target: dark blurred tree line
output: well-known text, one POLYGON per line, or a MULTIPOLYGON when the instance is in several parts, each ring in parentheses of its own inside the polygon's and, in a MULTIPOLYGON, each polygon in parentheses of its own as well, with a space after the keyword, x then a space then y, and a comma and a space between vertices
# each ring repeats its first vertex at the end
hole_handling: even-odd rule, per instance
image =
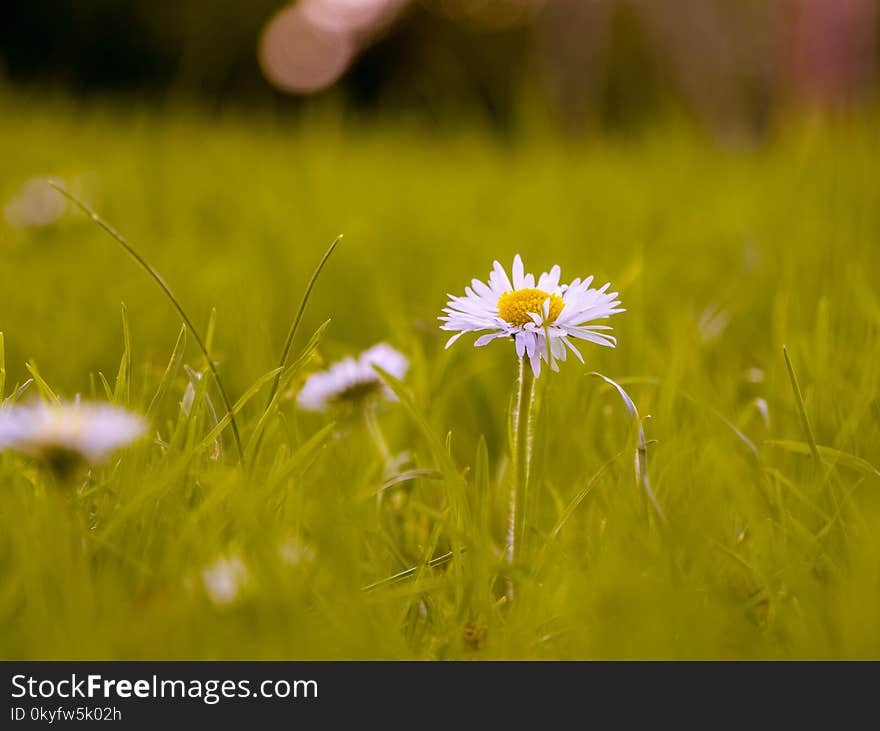
MULTIPOLYGON (((687 109, 717 125, 760 127, 774 110, 795 100, 844 105, 873 98, 876 92, 880 23, 879 0, 401 0, 402 11, 376 37, 365 43, 338 82, 318 94, 340 95, 359 109, 416 108, 438 118, 477 108, 501 126, 514 117, 528 95, 534 93, 569 125, 627 126, 648 119, 670 105, 687 109), (510 8, 529 5, 526 12, 507 23, 510 8)), ((262 30, 286 3, 270 0, 15 0, 6 8, 0 32, 0 79, 33 87, 63 87, 78 94, 119 92, 158 97, 184 95, 202 98, 219 105, 242 103, 298 107, 306 97, 283 94, 266 81, 256 52, 262 30)))

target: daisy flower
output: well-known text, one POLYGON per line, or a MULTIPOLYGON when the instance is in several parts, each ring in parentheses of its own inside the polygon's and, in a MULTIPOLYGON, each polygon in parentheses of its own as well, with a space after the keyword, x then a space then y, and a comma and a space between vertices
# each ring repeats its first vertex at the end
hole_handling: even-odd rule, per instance
POLYGON ((525 273, 521 257, 517 254, 513 260, 512 279, 497 260, 487 283, 474 278, 462 297, 451 295, 441 318, 441 330, 458 331, 446 342, 446 349, 465 333, 489 331, 476 339, 475 346, 480 347, 499 337, 512 337, 518 358, 528 357, 535 377, 540 374, 542 361, 548 363, 552 370, 558 370, 558 361, 565 361, 568 349, 583 363, 583 357, 570 339, 575 338, 608 347, 616 346, 616 339, 607 333, 612 327, 593 323, 624 311, 617 299, 617 292, 610 292, 608 283, 598 289, 590 287, 594 277, 578 278, 567 284, 560 284, 561 269, 556 265, 536 279, 534 275, 525 273))
POLYGON ((14 406, 0 411, 0 450, 11 449, 46 459, 51 462, 82 458, 92 463, 102 462, 114 451, 133 442, 145 433, 147 425, 143 418, 112 404, 77 402, 48 404, 41 402, 14 406))
POLYGON ((406 357, 385 343, 380 343, 359 354, 358 358, 348 357, 331 365, 328 369, 311 375, 305 382, 297 397, 297 404, 300 409, 311 411, 325 411, 332 407, 358 405, 378 397, 390 400, 397 400, 373 368, 374 364, 398 379, 402 379, 408 370, 409 363, 406 357))

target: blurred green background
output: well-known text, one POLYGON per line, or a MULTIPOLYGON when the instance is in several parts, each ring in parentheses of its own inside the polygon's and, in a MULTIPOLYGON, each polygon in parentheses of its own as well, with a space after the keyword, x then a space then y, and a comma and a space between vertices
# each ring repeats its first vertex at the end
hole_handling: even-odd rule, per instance
POLYGON ((64 87, 80 97, 117 93, 129 101, 196 97, 210 109, 259 107, 295 113, 331 97, 367 114, 413 114, 443 124, 468 124, 475 114, 506 131, 537 106, 571 131, 635 128, 672 108, 694 117, 726 137, 750 138, 765 131, 782 112, 814 105, 848 106, 876 99, 880 15, 877 0, 664 0, 320 0, 233 2, 226 0, 182 0, 173 3, 144 0, 33 0, 9 5, 0 28, 0 74, 40 95, 47 88, 64 87))
MULTIPOLYGON (((61 395, 101 395, 97 374, 115 375, 123 345, 119 303, 126 303, 133 340, 132 408, 142 409, 154 392, 180 329, 178 318, 158 291, 104 233, 49 189, 44 180, 57 177, 115 226, 160 270, 200 326, 217 312, 213 352, 234 399, 273 366, 309 275, 332 238, 346 234, 315 289, 297 346, 326 318, 333 319, 319 350, 323 363, 385 339, 412 358, 407 383, 419 412, 449 447, 471 501, 490 490, 492 548, 472 546, 463 573, 438 567, 403 583, 361 590, 446 550, 444 486, 417 479, 381 508, 370 498, 386 476, 362 430, 343 420, 304 466, 290 456, 328 421, 284 406, 253 476, 236 471, 228 453, 218 462, 197 448, 200 425, 179 415, 186 377, 176 379, 154 424, 159 437, 93 474, 74 500, 76 518, 48 501, 35 465, 5 452, 0 458, 0 611, 4 657, 880 657, 880 294, 880 181, 877 174, 877 3, 868 1, 710 2, 389 2, 229 3, 15 2, 0 33, 5 80, 0 91, 0 330, 6 337, 7 394, 31 358, 61 395), (615 318, 616 350, 585 349, 587 366, 570 363, 548 378, 538 446, 541 499, 534 526, 547 548, 512 608, 494 605, 466 567, 496 562, 504 524, 507 404, 516 364, 506 343, 475 351, 464 338, 448 352, 436 320, 447 297, 519 251, 534 272, 560 263, 564 279, 591 274, 614 283, 628 312, 615 318), (585 374, 596 369, 626 384, 647 422, 651 478, 669 525, 648 519, 633 480, 628 423, 618 398, 585 374), (217 603, 203 585, 204 569, 233 554, 246 563, 252 579, 233 601, 217 603), (812 463, 782 353, 789 348, 823 461, 812 463), (552 541, 551 529, 588 484, 592 490, 552 541), (479 436, 486 437, 491 480, 479 480, 479 436), (183 429, 193 432, 181 447, 169 437, 183 429), (278 553, 291 537, 306 549, 278 553)), ((391 446, 422 469, 437 466, 424 435, 398 406, 380 415, 391 446)), ((259 397, 241 413, 246 432, 259 417, 259 397)), ((201 357, 190 342, 184 362, 198 369, 201 357)))

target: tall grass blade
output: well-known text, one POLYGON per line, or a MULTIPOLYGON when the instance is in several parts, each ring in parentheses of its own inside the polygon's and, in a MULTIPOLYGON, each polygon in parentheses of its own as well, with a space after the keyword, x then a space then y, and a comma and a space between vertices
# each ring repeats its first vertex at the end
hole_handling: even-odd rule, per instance
POLYGON ((156 392, 150 402, 145 414, 148 419, 151 416, 154 410, 163 400, 171 383, 178 372, 185 353, 186 343, 186 326, 182 324, 181 329, 171 355, 156 392))
POLYGON ((25 365, 38 389, 41 395, 44 399, 52 401, 56 403, 60 403, 60 399, 46 381, 42 377, 39 372, 36 365, 33 361, 29 361, 25 365))
POLYGON ((425 417, 416 406, 402 382, 374 364, 374 369, 397 397, 404 408, 424 437, 435 460, 447 483, 449 505, 456 511, 464 511, 466 507, 464 496, 464 482, 455 465, 444 443, 438 436, 425 417))
POLYGON ((336 426, 336 422, 330 422, 323 427, 311 437, 302 444, 298 448, 291 456, 287 463, 274 477, 272 481, 272 486, 276 485, 289 477, 301 467, 321 448, 336 426))
POLYGON ((34 378, 29 378, 20 385, 17 385, 9 396, 0 404, 0 408, 4 408, 17 402, 34 382, 34 378))
POLYGON ((592 491, 595 487, 599 479, 608 469, 614 462, 622 456, 623 452, 622 451, 604 463, 590 479, 585 487, 581 490, 575 496, 568 504, 562 512, 550 534, 550 539, 555 540, 559 535, 565 525, 575 512, 580 505, 592 491))
POLYGON ((819 456, 831 465, 841 464, 874 477, 880 477, 880 470, 868 461, 855 455, 831 447, 820 445, 811 445, 801 441, 779 440, 766 440, 765 444, 777 447, 796 454, 819 456))
POLYGON ((443 473, 446 490, 446 502, 451 515, 451 524, 452 528, 450 539, 455 554, 460 554, 462 549, 461 540, 465 527, 470 521, 466 493, 466 486, 464 480, 457 470, 450 453, 423 414, 416 406, 409 392, 402 382, 374 364, 374 369, 393 392, 426 441, 439 469, 443 473))
POLYGON ((783 353, 791 384, 796 400, 803 427, 807 437, 807 441, 809 445, 810 451, 817 465, 821 466, 821 459, 806 410, 800 386, 786 347, 783 345, 783 353))
POLYGON ((647 443, 643 426, 637 408, 625 389, 613 380, 596 371, 589 374, 600 378, 617 391, 624 403, 632 421, 637 428, 637 444, 634 462, 637 482, 641 485, 660 519, 665 521, 665 515, 650 485, 647 464, 647 443))
MULTIPOLYGON (((190 409, 204 400, 204 404, 211 427, 208 433, 212 435, 214 446, 211 459, 218 459, 222 451, 222 444, 219 437, 223 429, 217 430, 220 421, 207 388, 207 381, 204 377, 204 373, 198 372, 184 364, 184 369, 189 379, 188 389, 184 396, 186 402, 188 394, 192 397, 189 408, 183 408, 190 417, 190 409)), ((190 418, 190 426, 196 423, 196 419, 190 418)), ((212 440, 201 440, 200 445, 204 444, 212 440)))
MULTIPOLYGON (((406 569, 391 576, 363 587, 362 590, 368 592, 389 584, 393 584, 413 576, 422 569, 424 565, 420 565, 406 569)), ((425 565, 432 568, 445 564, 454 558, 455 553, 451 551, 433 558, 429 561, 425 565)))
POLYGON ((231 411, 221 418, 211 430, 205 436, 199 445, 198 450, 203 449, 218 437, 229 423, 232 416, 239 413, 244 406, 250 401, 269 380, 275 377, 281 369, 276 368, 262 376, 250 386, 247 390, 238 400, 231 411))
MULTIPOLYGON (((282 369, 286 366, 289 357, 293 342, 299 327, 312 291, 323 268, 338 244, 342 238, 340 234, 329 246, 313 273, 304 292, 303 297, 290 328, 277 366, 282 369)), ((280 385, 280 371, 273 384, 266 402, 266 411, 270 408, 280 385)))
MULTIPOLYGON (((157 271, 128 243, 126 239, 100 217, 94 210, 55 181, 48 181, 51 186, 69 200, 87 215, 125 250, 135 261, 157 284, 171 303, 191 333, 205 358, 215 380, 227 413, 232 413, 232 404, 215 365, 211 359, 208 349, 191 320, 178 299, 157 271)), ((238 426, 233 415, 229 420, 238 454, 240 464, 245 465, 245 456, 238 426)))
POLYGON ((264 431, 270 417, 274 412, 277 405, 281 398, 287 383, 293 379, 308 362, 319 343, 330 322, 329 318, 315 331, 303 350, 294 362, 281 373, 273 397, 259 418, 252 432, 245 449, 246 453, 251 459, 252 468, 256 463, 264 431))
POLYGON ((124 303, 121 306, 123 333, 123 352, 117 373, 115 387, 112 400, 117 404, 121 403, 127 406, 130 405, 130 386, 132 355, 129 323, 127 309, 124 303))
POLYGON ((104 390, 105 397, 109 402, 114 402, 114 391, 108 380, 102 371, 98 371, 98 376, 104 390))

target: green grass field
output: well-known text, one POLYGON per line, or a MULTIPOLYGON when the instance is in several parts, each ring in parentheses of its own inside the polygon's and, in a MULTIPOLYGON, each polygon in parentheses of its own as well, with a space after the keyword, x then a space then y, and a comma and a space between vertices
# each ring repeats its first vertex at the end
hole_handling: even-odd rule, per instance
POLYGON ((876 117, 787 126, 758 148, 724 149, 684 125, 668 123, 636 138, 567 142, 538 124, 502 140, 479 128, 443 133, 405 121, 368 124, 326 111, 287 125, 243 113, 218 120, 181 107, 149 111, 0 95, 0 200, 8 201, 31 176, 58 177, 81 194, 161 272, 201 331, 234 402, 259 382, 259 391, 237 415, 247 444, 265 407, 272 371, 312 270, 337 233, 346 235, 319 278, 294 345, 294 361, 324 320, 331 319, 310 359, 285 377, 285 397, 267 423, 259 459, 241 470, 229 428, 212 440, 209 403, 222 418, 222 403, 210 376, 200 380, 188 416, 179 407, 191 376, 207 367, 191 336, 180 358, 171 359, 182 323, 162 293, 102 230, 74 208, 50 226, 17 230, 0 221, 0 327, 5 339, 5 396, 28 377, 28 360, 59 395, 105 399, 104 374, 114 399, 143 414, 154 399, 148 438, 63 490, 38 465, 12 451, 0 454, 0 656, 8 659, 87 658, 880 658, 880 182, 876 161, 880 130, 876 117), (500 341, 477 351, 466 336, 447 352, 436 319, 447 298, 519 251, 533 272, 560 263, 564 279, 592 274, 618 289, 627 312, 614 318, 617 350, 585 346, 586 367, 572 360, 545 376, 536 446, 531 557, 510 569, 502 561, 509 484, 507 422, 517 366, 512 347, 500 341), (292 396, 306 373, 383 339, 411 358, 404 402, 385 406, 377 418, 409 479, 382 490, 391 477, 359 419, 297 413, 292 396), (597 370, 625 386, 645 420, 649 478, 667 519, 656 518, 634 472, 635 430, 619 395, 589 372, 597 370), (206 592, 203 571, 232 556, 244 567, 235 599, 218 603, 206 592), (786 345, 818 451, 814 456, 784 359, 786 345), (131 349, 125 348, 120 304, 126 307, 131 349), (512 603, 501 599, 507 575, 516 588, 512 603))

